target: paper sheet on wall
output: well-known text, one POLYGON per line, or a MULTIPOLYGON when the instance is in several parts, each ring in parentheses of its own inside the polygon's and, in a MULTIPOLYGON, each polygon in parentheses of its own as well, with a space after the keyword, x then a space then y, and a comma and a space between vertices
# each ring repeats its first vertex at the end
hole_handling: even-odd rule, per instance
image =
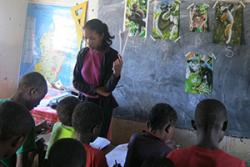
POLYGON ((202 4, 195 4, 191 7, 189 12, 190 20, 190 31, 195 32, 208 32, 209 28, 208 23, 208 5, 204 3, 200 3, 202 4))
POLYGON ((154 2, 153 24, 152 32, 152 36, 154 39, 171 40, 175 40, 179 38, 179 32, 180 12, 180 3, 179 1, 175 1, 170 3, 169 2, 168 0, 158 0, 154 2))
POLYGON ((189 93, 198 94, 209 94, 212 92, 213 80, 213 68, 214 60, 215 58, 213 54, 207 55, 202 54, 195 52, 190 52, 185 55, 186 59, 186 73, 185 88, 185 92, 189 93))
POLYGON ((147 34, 148 13, 149 0, 125 0, 125 5, 124 26, 123 30, 127 30, 129 34, 129 36, 138 36, 142 38, 146 38, 147 34))
POLYGON ((243 35, 243 6, 239 3, 232 3, 220 2, 216 5, 215 14, 215 25, 213 33, 213 42, 216 43, 222 43, 226 44, 237 45, 242 44, 243 35))

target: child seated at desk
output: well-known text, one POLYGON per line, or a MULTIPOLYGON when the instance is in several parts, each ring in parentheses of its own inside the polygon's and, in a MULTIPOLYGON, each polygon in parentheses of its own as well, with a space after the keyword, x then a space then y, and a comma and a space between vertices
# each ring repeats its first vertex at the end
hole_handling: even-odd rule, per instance
MULTIPOLYGON (((34 120, 33 119, 29 112, 29 110, 22 105, 15 102, 8 101, 10 102, 5 102, 1 104, 0 105, 0 160, 4 159, 9 158, 13 155, 14 155, 18 148, 26 141, 27 137, 30 132, 35 126, 34 120)), ((1 166, 6 166, 3 161, 0 165, 1 166)))
POLYGON ((72 126, 72 116, 74 109, 80 101, 79 100, 79 99, 73 96, 69 96, 60 101, 56 109, 57 111, 58 117, 60 121, 60 122, 55 123, 52 130, 50 140, 49 138, 48 148, 46 154, 46 160, 48 157, 49 151, 52 145, 58 140, 64 138, 76 138, 76 134, 74 129, 72 126))
MULTIPOLYGON (((19 80, 18 87, 14 94, 11 98, 5 99, 0 99, 0 104, 7 101, 12 101, 20 104, 24 106, 30 111, 39 104, 42 99, 43 99, 47 92, 47 84, 45 79, 44 76, 37 72, 31 72, 26 74, 19 80)), ((35 140, 37 133, 39 133, 44 130, 48 129, 48 126, 46 122, 44 122, 34 127, 33 127, 22 146, 18 148, 17 153, 16 151, 16 156, 9 158, 1 160, 0 163, 6 167, 16 166, 31 167, 33 160, 34 157, 38 148, 37 147, 35 140), (14 162, 16 165, 11 164, 14 162)))
POLYGON ((154 106, 150 112, 148 121, 147 125, 149 130, 139 133, 133 134, 130 139, 128 146, 128 150, 124 167, 140 167, 145 159, 152 157, 164 157, 173 149, 166 143, 170 143, 174 133, 176 120, 177 120, 177 116, 176 112, 170 105, 163 103, 159 103, 154 106))
POLYGON ((187 148, 175 150, 168 155, 169 159, 173 161, 176 167, 246 167, 243 161, 235 157, 228 154, 219 148, 219 144, 222 140, 226 131, 228 123, 227 115, 227 111, 224 105, 220 101, 213 99, 205 99, 200 102, 197 106, 195 112, 195 122, 193 119, 192 124, 193 128, 197 131, 197 144, 193 146, 187 148))
POLYGON ((95 140, 100 133, 101 128, 103 121, 103 114, 102 110, 97 104, 89 102, 86 102, 78 104, 74 111, 72 119, 72 124, 77 134, 77 139, 83 144, 83 148, 86 150, 87 154, 86 167, 108 167, 104 153, 102 151, 92 147, 89 144, 95 140))
POLYGON ((74 139, 70 138, 64 138, 66 139, 61 139, 54 143, 50 150, 48 158, 48 163, 47 167, 85 167, 86 161, 86 151, 82 148, 82 144, 78 141, 74 139))

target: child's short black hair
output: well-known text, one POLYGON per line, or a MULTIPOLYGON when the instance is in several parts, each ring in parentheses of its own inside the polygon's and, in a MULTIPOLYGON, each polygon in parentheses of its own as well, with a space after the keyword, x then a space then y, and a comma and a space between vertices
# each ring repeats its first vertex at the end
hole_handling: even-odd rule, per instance
POLYGON ((97 126, 102 124, 103 120, 103 113, 101 107, 94 103, 88 102, 84 102, 77 105, 74 111, 72 119, 72 124, 77 133, 81 134, 88 133, 92 133, 93 128, 94 128, 97 126))
POLYGON ((5 141, 10 139, 13 137, 24 136, 28 134, 35 125, 34 121, 32 117, 27 108, 22 105, 15 102, 9 101, 7 102, 5 102, 0 105, 0 140, 5 141))
POLYGON ((30 110, 37 106, 46 94, 48 90, 47 83, 44 77, 44 76, 37 72, 31 72, 26 74, 21 78, 21 79, 18 85, 18 88, 13 98, 14 99, 21 102, 22 104, 30 110))
POLYGON ((169 104, 163 103, 159 103, 155 105, 150 112, 148 120, 150 124, 150 127, 154 130, 158 130, 163 129, 167 122, 168 123, 172 125, 174 125, 175 124, 177 120, 177 116, 176 112, 169 104))
POLYGON ((30 88, 45 89, 47 90, 47 84, 46 80, 43 75, 37 72, 31 72, 26 74, 21 78, 21 79, 18 85, 18 91, 24 91, 27 89, 25 88, 30 88))
POLYGON ((213 128, 214 126, 224 122, 227 121, 227 110, 223 103, 218 100, 214 99, 205 99, 201 101, 200 101, 196 108, 195 113, 195 121, 197 126, 206 128, 213 128))
POLYGON ((51 148, 49 153, 48 160, 48 167, 85 167, 86 161, 86 152, 82 144, 78 141, 74 139, 70 138, 64 138, 66 139, 61 139, 54 143, 51 148))
POLYGON ((80 101, 79 99, 73 96, 68 96, 70 97, 67 97, 61 100, 58 104, 56 109, 58 114, 59 119, 62 123, 63 124, 67 126, 72 126, 72 116, 74 109, 80 101))
POLYGON ((174 163, 169 159, 165 157, 153 157, 146 159, 143 163, 141 167, 175 167, 174 163))

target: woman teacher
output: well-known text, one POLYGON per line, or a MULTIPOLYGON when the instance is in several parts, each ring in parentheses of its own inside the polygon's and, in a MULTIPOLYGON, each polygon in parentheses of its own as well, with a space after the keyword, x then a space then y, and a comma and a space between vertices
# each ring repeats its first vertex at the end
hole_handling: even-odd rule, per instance
POLYGON ((102 124, 100 136, 107 137, 109 127, 111 120, 113 108, 117 107, 118 105, 115 99, 112 94, 112 92, 115 88, 120 78, 123 63, 122 58, 117 51, 110 47, 112 44, 112 39, 115 37, 110 35, 107 25, 98 19, 92 19, 87 22, 83 28, 83 38, 86 42, 87 46, 79 51, 76 64, 74 70, 73 84, 76 89, 80 92, 80 99, 84 101, 93 102, 101 106, 103 110, 104 114, 103 126, 102 124))

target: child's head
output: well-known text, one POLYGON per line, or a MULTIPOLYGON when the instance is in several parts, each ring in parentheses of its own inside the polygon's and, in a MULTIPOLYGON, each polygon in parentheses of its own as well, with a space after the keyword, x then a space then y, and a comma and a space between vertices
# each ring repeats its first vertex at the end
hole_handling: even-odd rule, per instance
POLYGON ((223 103, 217 100, 213 99, 205 99, 200 102, 197 106, 195 112, 195 120, 196 121, 192 120, 192 125, 194 129, 198 131, 198 137, 202 138, 207 137, 209 136, 213 138, 213 141, 218 142, 214 144, 218 144, 223 138, 226 130, 228 122, 227 117, 227 112, 226 108, 223 103))
POLYGON ((65 98, 59 102, 57 108, 56 107, 57 112, 60 122, 62 122, 62 124, 68 126, 72 126, 72 116, 74 109, 80 101, 79 99, 73 96, 70 96, 65 98))
POLYGON ((102 110, 97 104, 89 102, 85 102, 77 105, 74 111, 72 119, 72 124, 77 133, 78 137, 79 138, 81 142, 90 142, 94 141, 99 134, 103 121, 103 114, 102 110), (85 141, 87 137, 89 141, 85 141))
POLYGON ((74 139, 70 138, 64 138, 66 139, 61 139, 54 143, 51 148, 49 153, 48 160, 48 167, 85 167, 86 161, 86 152, 84 148, 80 142, 74 139))
POLYGON ((45 79, 40 73, 36 72, 32 72, 27 74, 22 77, 19 83, 18 88, 16 95, 19 99, 18 100, 30 110, 37 106, 46 94, 47 92, 47 84, 45 79))
POLYGON ((177 115, 175 110, 168 104, 163 103, 159 103, 154 106, 150 112, 148 121, 148 125, 147 123, 149 129, 152 133, 157 134, 157 136, 166 141, 171 140, 172 136, 173 137, 175 126, 175 124, 177 120, 177 115))
POLYGON ((167 158, 165 157, 153 157, 146 159, 143 163, 141 167, 175 167, 173 162, 167 158))
POLYGON ((0 106, 0 159, 4 158, 9 157, 14 154, 19 147, 23 144, 28 134, 35 125, 34 121, 32 117, 27 108, 26 109, 23 105, 13 102, 9 101, 9 102, 2 103, 0 106))

